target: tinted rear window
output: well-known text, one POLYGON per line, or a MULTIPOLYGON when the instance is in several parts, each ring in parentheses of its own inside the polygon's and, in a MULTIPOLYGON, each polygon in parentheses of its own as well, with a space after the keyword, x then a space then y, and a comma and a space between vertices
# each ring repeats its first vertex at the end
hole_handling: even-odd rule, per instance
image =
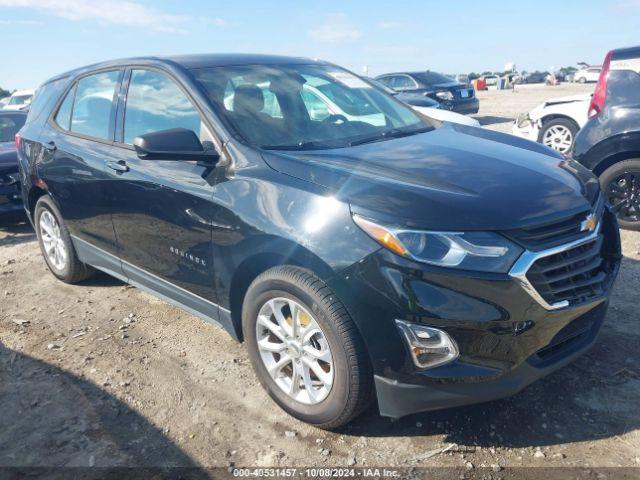
POLYGON ((450 83, 454 81, 450 78, 436 72, 423 72, 419 73, 413 74, 413 76, 423 83, 428 84, 435 84, 450 83))

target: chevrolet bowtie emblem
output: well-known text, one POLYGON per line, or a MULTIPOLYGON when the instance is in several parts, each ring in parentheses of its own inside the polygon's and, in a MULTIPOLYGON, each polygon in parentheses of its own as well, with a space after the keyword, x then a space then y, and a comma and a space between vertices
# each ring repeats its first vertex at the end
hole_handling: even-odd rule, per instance
POLYGON ((582 221, 580 227, 582 232, 587 231, 592 232, 596 229, 597 225, 596 216, 592 213, 591 213, 584 219, 586 220, 582 221))

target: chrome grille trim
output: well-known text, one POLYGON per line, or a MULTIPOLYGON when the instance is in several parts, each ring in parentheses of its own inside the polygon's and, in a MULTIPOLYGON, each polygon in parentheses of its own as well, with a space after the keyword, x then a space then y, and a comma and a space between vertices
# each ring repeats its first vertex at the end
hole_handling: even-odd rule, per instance
POLYGON ((517 281, 522 287, 526 291, 546 310, 556 310, 568 307, 571 303, 566 300, 550 304, 541 296, 526 276, 530 268, 537 260, 566 251, 597 240, 600 233, 601 219, 594 231, 587 236, 560 246, 550 248, 546 250, 534 252, 527 250, 522 254, 510 270, 509 275, 517 281))

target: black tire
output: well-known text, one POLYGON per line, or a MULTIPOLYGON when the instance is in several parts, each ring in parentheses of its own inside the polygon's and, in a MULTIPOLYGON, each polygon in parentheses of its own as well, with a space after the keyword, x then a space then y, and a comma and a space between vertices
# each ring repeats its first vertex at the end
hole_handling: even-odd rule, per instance
POLYGON ((308 270, 291 266, 280 266, 268 270, 257 277, 250 286, 244 299, 242 313, 243 331, 252 365, 260 382, 274 401, 289 414, 305 422, 324 429, 334 429, 347 423, 366 409, 372 399, 373 387, 373 375, 365 347, 353 321, 340 301, 325 283, 308 270), (256 324, 259 310, 269 300, 276 297, 283 297, 295 300, 310 312, 320 326, 331 350, 334 364, 334 380, 328 396, 319 403, 310 405, 299 402, 280 389, 268 372, 260 356, 257 344, 256 324))
MULTIPOLYGON (((636 159, 630 159, 616 163, 608 168, 601 174, 599 179, 602 191, 603 191, 608 202, 613 205, 614 201, 609 194, 611 187, 610 185, 626 173, 630 173, 635 177, 635 181, 637 186, 636 191, 631 201, 636 201, 637 208, 640 208, 640 158, 636 159)), ((618 217, 618 221, 621 228, 629 230, 640 230, 640 211, 634 210, 638 215, 638 220, 632 220, 626 219, 622 216, 620 211, 615 211, 618 217)))
POLYGON ((71 238, 60 213, 54 202, 47 196, 41 196, 37 202, 34 211, 34 223, 39 245, 46 263, 51 272, 59 279, 66 283, 72 284, 87 279, 95 273, 93 268, 81 262, 78 258, 72 242, 71 238), (60 232, 60 236, 67 252, 67 258, 63 268, 57 268, 50 260, 45 250, 43 242, 40 221, 41 215, 46 211, 54 216, 58 224, 60 232))
POLYGON ((571 144, 570 148, 563 153, 568 153, 572 151, 575 142, 575 138, 578 131, 579 127, 573 120, 566 118, 552 118, 552 119, 544 121, 538 135, 538 142, 542 144, 544 136, 548 130, 555 126, 561 126, 567 128, 571 133, 571 144))
POLYGON ((586 83, 586 79, 585 77, 581 77, 577 79, 577 82, 581 84, 585 84, 586 83))

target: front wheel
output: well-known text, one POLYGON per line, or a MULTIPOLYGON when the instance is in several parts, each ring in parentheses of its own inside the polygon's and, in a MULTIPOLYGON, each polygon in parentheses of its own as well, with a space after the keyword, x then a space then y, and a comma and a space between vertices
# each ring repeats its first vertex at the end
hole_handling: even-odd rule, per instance
POLYGON ((544 122, 539 134, 538 141, 543 144, 562 153, 569 153, 573 147, 575 137, 579 129, 578 124, 567 118, 556 118, 544 122))
POLYGON ((294 417, 321 428, 336 428, 348 422, 364 410, 372 397, 372 374, 369 361, 362 341, 351 318, 341 303, 325 283, 309 271, 294 266, 283 266, 270 269, 256 278, 249 288, 243 303, 243 332, 253 367, 262 385, 277 404, 294 417))
POLYGON ((611 206, 617 216, 620 227, 631 230, 640 230, 640 159, 632 159, 619 162, 606 169, 600 176, 600 185, 607 201, 611 206))

